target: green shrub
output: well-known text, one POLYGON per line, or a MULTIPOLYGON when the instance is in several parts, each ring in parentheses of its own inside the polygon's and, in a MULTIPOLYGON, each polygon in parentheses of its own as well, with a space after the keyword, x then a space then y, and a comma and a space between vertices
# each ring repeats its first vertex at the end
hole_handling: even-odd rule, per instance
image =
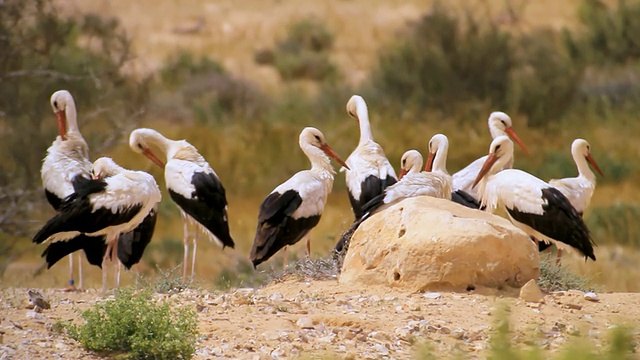
POLYGON ((116 293, 115 298, 98 304, 92 309, 85 311, 82 315, 85 322, 82 326, 68 325, 68 334, 83 345, 88 350, 103 353, 118 353, 120 359, 189 359, 194 355, 197 333, 197 316, 194 310, 186 307, 179 307, 167 301, 156 302, 149 292, 142 292, 134 293, 128 290, 121 290, 116 293))
POLYGON ((585 221, 592 234, 592 237, 600 243, 611 243, 640 248, 640 227, 637 220, 640 219, 640 205, 620 202, 617 202, 609 206, 598 207, 590 209, 585 221))
MULTIPOLYGON (((595 288, 591 284, 591 280, 587 278, 571 272, 565 267, 560 266, 555 264, 555 255, 553 259, 541 259, 540 264, 540 274, 537 282, 541 289, 547 292, 556 291, 564 291, 572 289, 584 291, 592 290, 595 288)), ((541 258, 546 255, 541 254, 541 258)))
POLYGON ((287 37, 277 43, 275 49, 261 49, 256 52, 254 58, 257 63, 273 65, 284 80, 306 79, 319 81, 336 79, 337 69, 330 59, 329 52, 333 46, 334 38, 332 34, 322 22, 309 18, 291 24, 287 32, 287 37))

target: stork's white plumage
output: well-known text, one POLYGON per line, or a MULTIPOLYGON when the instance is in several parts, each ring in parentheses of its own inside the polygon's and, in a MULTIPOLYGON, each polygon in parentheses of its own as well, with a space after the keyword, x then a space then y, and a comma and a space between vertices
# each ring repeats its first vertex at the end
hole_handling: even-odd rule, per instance
POLYGON ((475 180, 473 186, 477 185, 482 204, 486 206, 487 211, 493 212, 499 207, 504 208, 513 224, 534 238, 555 244, 559 249, 573 248, 586 258, 596 259, 593 249, 593 243, 588 230, 581 217, 565 196, 559 191, 547 183, 521 170, 511 169, 502 170, 506 164, 513 161, 513 142, 506 136, 498 136, 491 144, 488 157, 475 180))
POLYGON ((348 246, 351 237, 359 225, 375 213, 384 208, 408 198, 420 196, 428 196, 446 199, 451 199, 452 189, 451 177, 446 170, 446 160, 448 152, 448 138, 441 134, 435 134, 429 142, 429 157, 424 172, 420 171, 423 164, 423 156, 416 150, 410 150, 404 153, 401 159, 401 166, 400 179, 394 184, 386 188, 382 193, 363 205, 362 209, 364 213, 360 218, 355 220, 349 229, 344 232, 334 249, 335 254, 344 254, 348 246))
MULTIPOLYGON (((486 163, 487 155, 477 159, 464 168, 453 174, 452 179, 454 190, 461 190, 477 200, 479 198, 477 191, 472 185, 483 164, 486 163)), ((497 137, 506 135, 512 138, 526 153, 528 151, 513 129, 511 119, 505 112, 492 112, 488 119, 488 125, 492 140, 497 137)), ((504 169, 510 169, 513 165, 513 157, 510 161, 504 164, 504 169)))
POLYGON ((349 115, 358 121, 360 129, 360 139, 357 147, 346 160, 346 164, 349 166, 350 170, 346 172, 346 182, 348 190, 350 202, 356 219, 358 219, 363 215, 362 206, 372 199, 380 194, 386 187, 396 183, 397 179, 395 172, 393 168, 386 157, 382 147, 374 141, 369 120, 367 105, 362 97, 354 94, 347 103, 347 111, 349 115))
POLYGON ((189 246, 188 242, 190 237, 189 224, 195 228, 193 239, 193 248, 191 276, 194 276, 197 245, 197 236, 199 231, 203 232, 211 240, 217 241, 221 246, 234 248, 234 242, 230 235, 227 214, 227 203, 225 190, 218 176, 209 164, 193 145, 184 140, 170 140, 158 132, 151 129, 142 128, 133 131, 130 136, 130 147, 136 152, 143 154, 156 164, 164 169, 166 186, 173 201, 180 207, 184 222, 184 239, 183 277, 186 278, 189 246), (152 151, 150 146, 154 146, 164 153, 167 161, 166 166, 152 151))
MULTIPOLYGON (((87 178, 91 178, 91 169, 92 165, 89 159, 89 151, 88 146, 78 128, 76 106, 72 96, 67 90, 60 90, 52 94, 50 102, 56 117, 59 134, 48 149, 41 168, 41 176, 46 198, 53 208, 58 211, 63 200, 65 198, 74 192, 72 181, 78 176, 87 178)), ((91 263, 93 259, 90 255, 94 253, 97 248, 102 248, 102 241, 93 241, 80 235, 77 239, 71 240, 77 247, 85 250, 88 259, 91 263)), ((74 257, 73 253, 69 253, 69 288, 74 289, 73 270, 74 257)), ((77 262, 78 266, 79 288, 83 289, 82 260, 79 256, 77 262)), ((51 260, 49 254, 53 254, 56 250, 48 248, 43 255, 47 257, 49 267, 59 259, 51 260)))
POLYGON ((571 153, 578 170, 578 176, 573 178, 553 179, 549 181, 549 184, 564 194, 569 200, 575 209, 582 215, 585 210, 588 206, 596 186, 596 177, 589 167, 589 163, 602 176, 602 172, 594 159, 591 155, 589 143, 583 139, 575 139, 572 144, 571 149, 571 153))
POLYGON ((74 186, 75 192, 65 199, 61 206, 60 211, 43 226, 33 239, 33 243, 64 241, 72 238, 80 234, 91 236, 105 236, 107 245, 102 264, 103 277, 102 292, 106 292, 106 266, 109 259, 116 259, 117 253, 118 235, 133 231, 152 212, 161 199, 160 191, 153 177, 146 172, 128 170, 118 166, 111 158, 99 158, 93 165, 93 173, 97 179, 87 179, 80 177, 74 178, 74 186))
MULTIPOLYGON (((254 267, 267 260, 283 247, 297 243, 314 227, 318 224, 333 184, 335 172, 330 162, 329 155, 349 170, 349 167, 333 150, 326 142, 323 134, 317 128, 307 127, 301 133, 299 137, 299 146, 311 162, 311 169, 298 172, 289 179, 274 189, 265 199, 260 206, 257 229, 250 255, 254 267)), ((309 255, 309 242, 307 238, 307 255, 309 255)))

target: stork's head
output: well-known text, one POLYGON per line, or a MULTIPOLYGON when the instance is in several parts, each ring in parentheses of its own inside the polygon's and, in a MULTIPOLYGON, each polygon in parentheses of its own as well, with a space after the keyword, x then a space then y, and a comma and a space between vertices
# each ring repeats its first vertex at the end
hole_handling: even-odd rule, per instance
POLYGON ((429 148, 429 153, 427 161, 425 165, 425 171, 429 172, 433 170, 433 163, 436 156, 439 151, 443 152, 448 150, 448 139, 445 135, 441 134, 435 134, 431 139, 428 146, 429 148))
POLYGON ((410 173, 419 172, 422 166, 423 162, 423 158, 421 154, 416 150, 412 149, 407 151, 402 155, 401 162, 401 170, 399 175, 399 179, 402 179, 406 174, 410 173))
POLYGON ((572 144, 571 151, 574 158, 581 156, 583 156, 592 167, 602 176, 604 176, 602 172, 597 164, 595 160, 592 156, 590 150, 590 144, 586 140, 578 138, 574 140, 572 144))
POLYGON ((513 143, 508 136, 501 135, 497 137, 492 141, 487 159, 483 165, 474 182, 472 187, 476 186, 484 176, 495 173, 505 165, 513 156, 514 147, 513 143))
POLYGON ((132 150, 138 153, 142 154, 150 159, 154 163, 163 169, 165 166, 164 162, 159 159, 153 152, 150 148, 149 144, 150 140, 155 136, 160 135, 154 130, 145 128, 141 128, 133 131, 130 135, 129 144, 132 150))
POLYGON ((113 176, 119 173, 123 169, 114 162, 112 158, 106 157, 101 157, 96 160, 93 164, 92 168, 93 178, 96 179, 101 179, 107 177, 113 176))
POLYGON ((515 132, 512 127, 512 121, 510 117, 504 112, 497 111, 491 113, 488 120, 488 124, 491 135, 494 139, 501 135, 507 135, 514 141, 528 154, 528 150, 524 144, 520 139, 515 132))
POLYGON ((339 164, 348 169, 350 168, 346 164, 335 152, 327 143, 324 136, 322 132, 316 128, 312 127, 306 127, 300 134, 299 138, 299 142, 300 146, 304 149, 308 145, 318 148, 324 152, 328 156, 336 160, 339 164))
POLYGON ((65 90, 60 90, 53 93, 50 99, 50 103, 55 114, 59 132, 60 136, 64 141, 66 139, 67 125, 66 115, 65 111, 69 103, 73 102, 73 98, 69 91, 65 90))
POLYGON ((348 114, 357 121, 359 121, 358 109, 362 109, 366 110, 366 103, 362 97, 358 95, 353 95, 349 100, 347 103, 346 108, 348 114))

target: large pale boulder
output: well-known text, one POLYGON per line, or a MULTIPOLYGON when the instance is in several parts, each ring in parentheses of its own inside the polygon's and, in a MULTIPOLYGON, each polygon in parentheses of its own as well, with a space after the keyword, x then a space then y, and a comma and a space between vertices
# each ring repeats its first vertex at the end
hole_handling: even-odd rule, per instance
POLYGON ((506 286, 519 287, 528 281, 537 278, 539 273, 539 257, 537 248, 526 234, 511 224, 507 219, 478 210, 467 208, 448 200, 425 197, 417 197, 404 200, 375 214, 360 225, 353 234, 338 282, 346 284, 386 284, 415 291, 442 289, 457 291, 478 287, 502 288, 506 286))

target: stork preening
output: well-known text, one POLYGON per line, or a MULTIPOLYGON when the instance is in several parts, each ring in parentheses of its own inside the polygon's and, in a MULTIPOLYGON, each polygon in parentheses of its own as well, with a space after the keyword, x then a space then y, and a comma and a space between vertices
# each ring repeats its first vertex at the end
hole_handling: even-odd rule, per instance
MULTIPOLYGON (((89 159, 89 151, 88 146, 78 128, 76 106, 72 96, 67 90, 61 90, 51 94, 50 103, 56 117, 59 134, 48 149, 41 168, 41 176, 46 198, 53 208, 58 211, 64 199, 74 192, 73 180, 77 177, 91 178, 91 169, 92 165, 89 159)), ((74 269, 74 259, 73 252, 83 249, 90 264, 96 265, 96 261, 101 261, 101 250, 104 246, 102 239, 96 239, 81 235, 77 237, 69 240, 67 244, 56 245, 52 248, 47 248, 43 254, 46 258, 49 267, 63 257, 69 254, 69 283, 67 289, 75 289, 75 285, 73 273, 74 269)), ((82 259, 78 256, 77 260, 78 268, 78 288, 83 289, 82 259)))
POLYGON ((487 159, 482 167, 475 180, 473 186, 477 185, 482 204, 486 206, 487 211, 493 212, 499 207, 504 208, 513 224, 534 238, 549 243, 553 243, 560 249, 573 248, 586 258, 596 259, 593 247, 594 243, 584 222, 578 212, 561 192, 547 183, 523 171, 514 169, 504 169, 506 165, 513 162, 514 143, 506 136, 499 136, 492 141, 487 159))
MULTIPOLYGON (((310 230, 318 224, 328 197, 333 185, 335 172, 330 162, 329 156, 333 158, 349 171, 349 166, 341 159, 327 143, 323 135, 317 128, 307 127, 301 133, 299 137, 299 146, 311 162, 311 169, 298 172, 289 179, 274 189, 265 199, 260 206, 256 233, 250 255, 250 259, 255 267, 267 260, 283 247, 295 244, 308 234, 310 230)), ((307 237, 306 244, 307 256, 310 252, 310 241, 307 237)))
POLYGON ((362 206, 381 193, 387 187, 396 183, 397 178, 393 168, 386 157, 382 147, 374 141, 369 120, 367 105, 361 96, 353 95, 348 102, 346 107, 348 114, 358 122, 360 130, 360 139, 357 147, 345 161, 351 171, 346 171, 346 182, 351 205, 356 220, 360 219, 364 213, 362 206))
MULTIPOLYGON (((479 200, 479 196, 477 190, 472 186, 477 175, 484 163, 486 163, 487 155, 477 159, 464 168, 453 174, 452 178, 453 188, 456 193, 453 197, 455 201, 466 206, 475 207, 473 199, 479 200), (462 193, 457 191, 462 189, 462 193)), ((492 112, 488 119, 488 125, 491 137, 494 139, 499 136, 508 136, 514 141, 526 152, 528 152, 527 148, 514 131, 512 127, 512 120, 505 112, 492 112)), ((510 169, 513 165, 513 156, 510 161, 504 164, 504 169, 510 169)))
POLYGON ((429 155, 424 172, 420 171, 423 164, 423 156, 416 150, 410 150, 404 153, 401 159, 401 167, 400 178, 398 182, 388 187, 379 195, 362 206, 364 215, 353 223, 351 227, 344 233, 334 249, 334 253, 343 253, 348 245, 351 236, 358 226, 371 215, 378 211, 381 207, 396 203, 407 198, 421 196, 428 196, 446 199, 451 199, 452 189, 451 177, 446 170, 446 162, 448 151, 448 138, 441 134, 435 134, 429 142, 429 155))
POLYGON ((164 169, 166 185, 171 198, 179 207, 184 221, 184 230, 183 281, 187 276, 187 270, 190 235, 189 224, 194 228, 192 241, 193 247, 191 270, 191 276, 194 277, 198 232, 203 232, 209 239, 218 242, 223 248, 227 247, 234 248, 235 244, 230 234, 227 213, 227 203, 225 190, 218 176, 209 164, 193 145, 184 140, 171 140, 152 129, 142 128, 133 131, 130 135, 129 143, 132 150, 146 156, 154 163, 164 169), (151 146, 158 148, 166 157, 166 165, 151 151, 151 146))
MULTIPOLYGON (((571 151, 572 157, 577 167, 578 173, 578 177, 559 179, 550 179, 549 184, 564 194, 576 210, 582 216, 585 210, 588 206, 596 186, 596 177, 589 167, 589 163, 602 176, 604 176, 602 172, 594 159, 591 155, 589 143, 583 139, 576 139, 572 142, 571 151)), ((559 264, 562 254, 562 250, 558 248, 557 257, 557 261, 559 264)), ((549 246, 540 244, 540 251, 544 250, 549 246)))
POLYGON ((106 248, 102 262, 102 293, 106 293, 107 267, 109 259, 115 259, 117 255, 118 237, 133 230, 144 221, 147 216, 153 211, 161 199, 161 193, 153 177, 146 172, 128 170, 118 166, 111 158, 99 158, 93 165, 93 171, 95 179, 87 179, 83 177, 75 177, 74 182, 75 192, 65 199, 60 208, 59 212, 46 223, 33 238, 33 243, 53 242, 69 240, 81 234, 92 236, 105 236, 106 248))

